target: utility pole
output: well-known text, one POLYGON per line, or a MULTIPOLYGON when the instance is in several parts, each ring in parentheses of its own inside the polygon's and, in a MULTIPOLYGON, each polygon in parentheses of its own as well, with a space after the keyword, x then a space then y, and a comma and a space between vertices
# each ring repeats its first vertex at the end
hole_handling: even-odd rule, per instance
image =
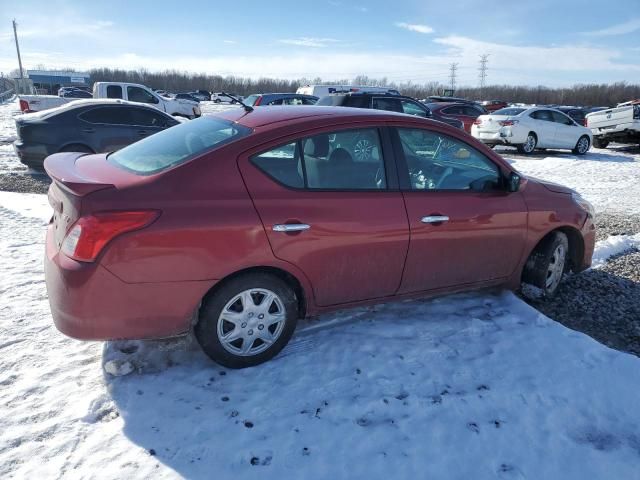
POLYGON ((486 81, 488 66, 487 66, 489 54, 484 54, 480 56, 479 79, 480 94, 483 96, 486 81))
POLYGON ((450 77, 450 82, 451 90, 455 92, 456 84, 456 72, 458 67, 458 63, 451 63, 450 66, 450 74, 449 79, 450 77))
POLYGON ((23 69, 22 65, 20 52, 17 34, 17 24, 15 19, 13 19, 13 25, 14 35, 17 53, 19 65, 20 77, 22 79, 24 79, 23 69))

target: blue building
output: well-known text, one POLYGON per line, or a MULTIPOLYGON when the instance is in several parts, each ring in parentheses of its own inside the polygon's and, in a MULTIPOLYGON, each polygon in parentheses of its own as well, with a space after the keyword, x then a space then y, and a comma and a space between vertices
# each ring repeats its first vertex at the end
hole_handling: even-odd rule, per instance
POLYGON ((90 86, 90 74, 83 72, 57 71, 31 70, 27 70, 27 76, 33 83, 38 92, 57 95, 58 89, 63 86, 90 86))

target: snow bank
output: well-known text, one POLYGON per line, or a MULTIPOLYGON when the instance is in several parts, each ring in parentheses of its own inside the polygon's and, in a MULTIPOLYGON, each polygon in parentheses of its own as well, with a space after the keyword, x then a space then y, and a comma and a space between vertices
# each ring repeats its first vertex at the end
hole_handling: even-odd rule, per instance
POLYGON ((516 156, 510 151, 499 152, 524 174, 565 185, 577 191, 594 205, 597 212, 612 211, 616 212, 640 214, 640 161, 640 150, 632 147, 623 147, 615 149, 593 149, 583 156, 576 156, 569 154, 558 154, 551 157, 528 157, 516 156))
MULTIPOLYGON (((640 467, 640 420, 636 406, 640 393, 640 359, 605 347, 550 320, 509 293, 481 293, 452 296, 429 301, 401 302, 343 312, 304 323, 282 354, 265 365, 241 371, 226 370, 213 364, 187 339, 171 342, 114 342, 106 345, 103 357, 100 343, 75 341, 57 333, 51 322, 42 274, 43 215, 29 215, 12 197, 0 194, 0 230, 0 255, 0 478, 281 478, 534 478, 593 479, 636 478, 640 467), (101 361, 116 361, 114 369, 131 367, 133 374, 117 378, 99 368, 101 361)), ((31 209, 32 213, 46 208, 46 198, 43 194, 31 209)))
POLYGON ((624 235, 610 236, 606 239, 596 243, 591 267, 596 268, 604 265, 609 258, 632 248, 640 248, 640 234, 634 235, 624 235))

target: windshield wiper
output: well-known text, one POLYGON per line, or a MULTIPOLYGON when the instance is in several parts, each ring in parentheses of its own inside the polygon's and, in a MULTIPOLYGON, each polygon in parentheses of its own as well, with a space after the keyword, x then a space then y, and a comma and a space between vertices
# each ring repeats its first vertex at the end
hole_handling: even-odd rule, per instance
POLYGON ((254 108, 246 104, 238 98, 222 91, 221 94, 230 98, 238 103, 243 107, 246 112, 250 112, 254 110, 254 108))

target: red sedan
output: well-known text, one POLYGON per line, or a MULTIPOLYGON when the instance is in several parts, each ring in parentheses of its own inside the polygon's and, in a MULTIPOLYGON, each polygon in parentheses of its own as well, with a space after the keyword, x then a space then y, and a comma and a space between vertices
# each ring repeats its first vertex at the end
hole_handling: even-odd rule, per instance
POLYGON ((467 103, 438 102, 427 104, 427 106, 435 117, 444 117, 457 119, 463 122, 464 129, 467 133, 471 133, 471 127, 478 116, 488 113, 481 106, 467 103))
POLYGON ((61 332, 80 339, 130 339, 175 336, 193 330, 203 349, 215 362, 237 368, 255 365, 275 356, 289 340, 300 317, 361 304, 496 286, 517 289, 524 280, 552 296, 567 268, 578 272, 590 266, 595 234, 590 205, 570 189, 522 177, 501 157, 458 129, 428 119, 376 110, 302 106, 298 108, 266 107, 246 112, 241 109, 180 124, 111 154, 60 153, 47 158, 44 166, 53 180, 48 197, 55 211, 47 232, 45 270, 53 321, 61 332))

